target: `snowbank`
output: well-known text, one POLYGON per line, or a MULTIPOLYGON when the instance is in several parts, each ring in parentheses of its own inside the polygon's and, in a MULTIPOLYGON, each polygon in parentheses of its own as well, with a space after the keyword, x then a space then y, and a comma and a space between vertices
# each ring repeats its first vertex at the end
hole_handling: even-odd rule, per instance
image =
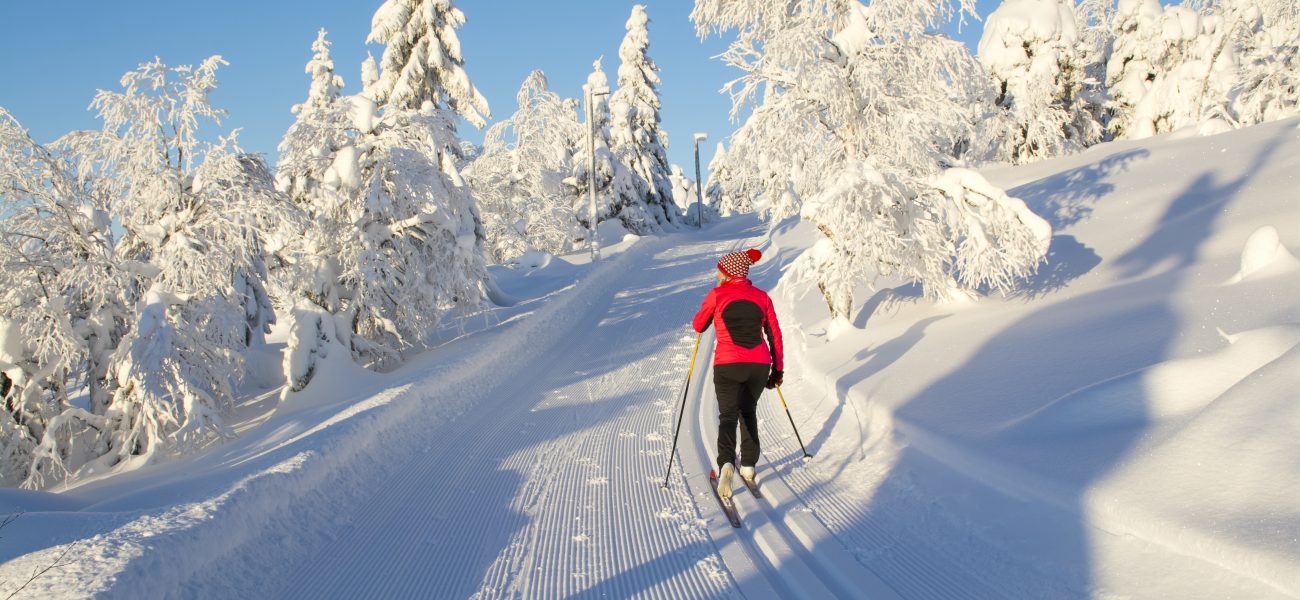
MULTIPOLYGON (((817 291, 784 281, 780 288, 793 364, 787 372, 786 396, 807 399, 801 407, 818 462, 833 465, 833 478, 808 477, 806 494, 820 494, 818 486, 849 486, 870 494, 871 509, 842 523, 836 534, 854 540, 863 521, 928 538, 932 561, 951 561, 988 574, 1005 596, 1292 597, 1300 594, 1300 437, 1300 381, 1300 285, 1294 253, 1300 246, 1300 232, 1293 173, 1300 172, 1300 137, 1294 119, 1203 138, 1160 137, 1098 146, 1078 155, 987 174, 1050 223, 1055 233, 1047 264, 1014 295, 958 306, 923 302, 907 287, 880 281, 878 290, 861 290, 850 329, 832 332, 817 291), (909 507, 899 522, 886 520, 895 505, 909 507)), ((778 229, 773 243, 785 256, 798 256, 817 238, 801 226, 778 229)), ((911 594, 922 598, 944 592, 919 582, 911 594)), ((894 568, 887 553, 872 563, 882 574, 894 568)))

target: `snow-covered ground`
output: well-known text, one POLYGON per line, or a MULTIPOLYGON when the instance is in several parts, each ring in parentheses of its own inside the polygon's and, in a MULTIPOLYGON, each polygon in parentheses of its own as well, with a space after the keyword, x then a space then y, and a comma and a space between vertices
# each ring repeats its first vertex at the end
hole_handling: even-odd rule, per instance
POLYGON ((937 306, 906 285, 862 291, 851 323, 830 323, 819 293, 781 274, 816 239, 814 230, 792 221, 769 228, 750 217, 607 247, 602 262, 531 255, 514 268, 493 268, 504 292, 519 301, 444 331, 437 346, 390 375, 371 374, 344 364, 277 408, 275 389, 249 390, 239 439, 197 456, 83 483, 56 494, 3 490, 0 513, 22 513, 0 531, 0 593, 6 594, 47 566, 19 597, 557 597, 604 594, 611 597, 1198 598, 1300 597, 1300 331, 1300 121, 1293 119, 1209 137, 1169 137, 1101 145, 1069 158, 983 172, 1054 224, 1050 259, 1020 295, 937 306), (788 339, 785 401, 812 460, 805 461, 782 403, 766 394, 759 410, 765 457, 757 470, 766 498, 737 497, 745 528, 733 530, 717 510, 706 481, 715 418, 708 370, 711 337, 703 336, 668 490, 662 487, 694 337, 687 323, 710 284, 718 255, 753 245, 765 251, 751 276, 773 294, 788 339))

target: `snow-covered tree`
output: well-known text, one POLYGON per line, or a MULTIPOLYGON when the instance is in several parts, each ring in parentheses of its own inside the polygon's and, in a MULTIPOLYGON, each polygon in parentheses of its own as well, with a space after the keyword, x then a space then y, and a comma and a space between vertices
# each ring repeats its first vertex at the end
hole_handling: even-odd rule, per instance
POLYGON ((589 190, 591 189, 592 161, 594 156, 595 167, 594 171, 596 210, 596 224, 617 217, 630 230, 634 230, 638 223, 646 223, 648 218, 641 194, 640 180, 611 151, 610 123, 611 119, 609 95, 594 95, 588 92, 608 90, 608 81, 599 59, 593 63, 593 69, 583 87, 585 97, 590 99, 578 152, 573 156, 573 170, 571 176, 565 179, 568 190, 569 204, 573 207, 584 231, 592 227, 589 190), (587 143, 589 131, 591 142, 587 143))
POLYGON ((372 54, 367 53, 367 58, 362 62, 361 73, 362 95, 374 100, 377 94, 377 86, 380 80, 379 67, 372 54))
POLYGON ((1116 0, 1079 0, 1075 7, 1076 22, 1079 28, 1079 57, 1085 69, 1084 85, 1085 97, 1091 106, 1091 111, 1105 127, 1108 116, 1106 107, 1109 101, 1106 85, 1106 70, 1114 45, 1114 23, 1116 11, 1116 0))
POLYGON ((285 366, 291 390, 298 391, 309 383, 320 358, 327 356, 332 346, 344 347, 357 363, 386 369, 400 363, 402 352, 423 342, 429 330, 449 311, 480 308, 485 296, 481 222, 470 191, 455 168, 452 153, 459 149, 454 114, 426 103, 419 112, 388 105, 381 111, 365 96, 345 97, 315 119, 296 123, 281 142, 281 180, 307 181, 293 195, 311 213, 312 229, 307 232, 293 312, 294 320, 285 366))
POLYGON ((12 121, 6 124, 0 170, 5 172, 5 236, 13 238, 15 255, 2 262, 15 273, 2 305, 7 334, 18 332, 26 342, 17 347, 19 382, 14 388, 21 401, 16 420, 35 441, 22 485, 39 489, 77 472, 91 472, 192 448, 229 433, 222 417, 233 401, 233 387, 243 375, 241 351, 258 341, 274 319, 265 285, 268 248, 294 213, 285 196, 274 191, 269 170, 258 157, 240 152, 233 136, 211 145, 197 135, 205 121, 219 122, 223 113, 208 103, 222 59, 214 57, 195 67, 170 68, 155 60, 122 77, 123 93, 100 91, 93 104, 104 123, 103 131, 69 134, 47 150, 30 141, 12 121), (69 399, 84 393, 84 404, 69 399))
POLYGON ((1222 0, 1219 10, 1227 17, 1230 29, 1229 36, 1237 52, 1238 74, 1227 109, 1240 125, 1250 125, 1300 114, 1300 3, 1290 0, 1222 0))
MULTIPOLYGON (((344 80, 333 72, 333 63, 325 30, 321 29, 312 47, 314 53, 304 69, 310 78, 307 100, 290 108, 298 116, 285 137, 295 139, 297 143, 294 147, 280 146, 279 152, 292 154, 308 151, 324 154, 332 151, 346 141, 345 122, 338 110, 344 80)), ((302 161, 298 155, 287 161, 282 155, 281 164, 292 163, 308 167, 301 170, 281 167, 277 169, 277 185, 281 191, 287 193, 301 206, 309 206, 324 174, 319 162, 302 161)), ((373 57, 369 61, 373 67, 373 57)))
MULTIPOLYGON (((132 279, 115 252, 115 235, 110 224, 108 198, 78 172, 76 162, 36 143, 11 115, 0 108, 0 266, 7 282, 0 290, 0 369, 4 374, 3 410, 0 417, 0 475, 7 486, 27 482, 43 439, 69 410, 88 411, 87 420, 100 422, 113 392, 110 368, 113 352, 126 332, 132 309, 125 293, 132 279), (90 411, 72 406, 72 397, 86 395, 90 411)), ((86 455, 65 457, 72 469, 104 452, 101 448, 85 448, 86 455)))
POLYGON ((374 14, 367 42, 387 45, 381 60, 381 77, 374 90, 374 100, 381 106, 392 105, 417 111, 426 100, 440 106, 447 106, 475 127, 482 128, 490 114, 488 102, 471 82, 464 68, 464 60, 456 30, 465 24, 465 15, 448 0, 386 0, 374 14))
POLYGON ((960 43, 932 32, 958 9, 973 14, 972 2, 956 6, 944 0, 902 0, 865 4, 835 0, 698 0, 691 16, 702 36, 713 30, 736 30, 736 37, 723 59, 744 72, 732 92, 736 105, 750 104, 762 90, 764 97, 734 138, 730 156, 748 158, 732 165, 777 173, 767 186, 772 197, 803 199, 799 214, 817 225, 824 238, 794 268, 817 283, 834 317, 847 318, 852 307, 854 288, 883 274, 920 282, 929 297, 939 297, 970 289, 1004 289, 1036 267, 1046 253, 1050 231, 1045 222, 970 171, 945 172, 958 141, 972 136, 975 107, 991 98, 992 89, 976 60, 960 43))
POLYGON ((343 79, 334 73, 334 65, 329 48, 330 44, 326 38, 327 34, 326 30, 322 28, 311 48, 315 53, 305 68, 306 73, 311 76, 311 83, 307 100, 301 105, 294 106, 292 110, 296 113, 306 109, 327 107, 339 97, 344 84, 343 79))
POLYGON ((699 226, 701 221, 705 223, 717 220, 719 214, 715 206, 708 205, 706 198, 697 193, 697 183, 693 175, 688 173, 679 166, 674 164, 671 168, 670 178, 672 189, 674 204, 682 215, 682 221, 689 226, 699 226))
POLYGON ((399 365, 405 351, 423 344, 429 331, 450 311, 479 309, 484 301, 487 275, 483 255, 484 233, 476 204, 456 165, 464 162, 456 129, 456 113, 482 127, 488 104, 468 80, 455 29, 464 24, 464 15, 447 0, 388 0, 375 12, 368 41, 387 44, 378 75, 372 58, 362 63, 362 94, 340 98, 319 111, 302 113, 280 142, 279 182, 310 215, 311 225, 304 233, 290 300, 292 323, 284 365, 289 393, 305 389, 326 358, 346 358, 367 367, 384 369, 399 365))
POLYGON ((563 182, 573 169, 573 157, 585 137, 576 113, 576 103, 550 91, 544 73, 538 69, 528 76, 517 93, 518 110, 508 119, 496 123, 486 131, 482 153, 465 171, 484 219, 488 250, 496 261, 505 261, 530 250, 557 254, 569 251, 576 240, 584 236, 563 182))
POLYGON ((612 149, 617 157, 636 175, 644 199, 639 206, 625 206, 620 212, 627 228, 638 233, 658 230, 664 225, 676 220, 677 212, 673 204, 670 170, 666 156, 667 137, 660 127, 660 108, 658 67, 648 55, 649 37, 647 28, 649 21, 644 5, 634 5, 626 26, 626 33, 619 50, 618 89, 610 96, 612 149))
POLYGON ((718 142, 715 151, 708 165, 709 178, 704 185, 704 194, 705 202, 722 216, 730 216, 736 213, 753 212, 752 206, 748 206, 749 210, 737 209, 736 205, 737 201, 736 195, 733 190, 733 176, 728 160, 726 148, 724 142, 718 142))
POLYGON ((1228 24, 1220 14, 1202 14, 1187 5, 1163 6, 1156 0, 1120 0, 1114 22, 1115 47, 1107 65, 1107 85, 1112 98, 1110 127, 1116 137, 1141 138, 1199 124, 1213 116, 1212 109, 1223 105, 1235 82, 1237 69, 1228 24))
POLYGON ((1086 52, 1088 48, 1081 38, 1081 25, 1071 0, 1005 0, 987 19, 977 55, 998 88, 997 107, 1008 112, 1014 125, 1000 141, 1001 151, 996 158, 1021 163, 1077 151, 1100 140, 1103 130, 1095 109, 1100 103, 1088 101, 1086 52))

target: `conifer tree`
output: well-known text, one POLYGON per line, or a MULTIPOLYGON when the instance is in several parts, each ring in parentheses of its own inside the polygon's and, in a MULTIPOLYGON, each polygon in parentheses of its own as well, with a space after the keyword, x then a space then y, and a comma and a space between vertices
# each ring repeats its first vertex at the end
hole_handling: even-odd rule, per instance
POLYGON ((566 179, 571 204, 583 229, 588 230, 592 227, 589 190, 591 186, 591 163, 594 155, 595 169, 594 174, 596 207, 595 224, 617 217, 627 229, 637 231, 636 227, 652 220, 642 201, 642 188, 638 185, 640 181, 611 151, 611 117, 609 95, 591 95, 591 91, 608 90, 608 80, 602 68, 602 62, 599 58, 593 64, 593 68, 583 88, 585 97, 591 99, 590 106, 586 107, 586 117, 577 151, 574 157, 572 175, 566 179), (587 136, 590 131, 594 151, 588 147, 587 136))
POLYGON ((381 61, 381 75, 376 87, 374 100, 379 104, 419 110, 424 101, 447 106, 475 127, 483 128, 490 113, 488 102, 471 82, 464 68, 464 60, 456 30, 466 23, 465 15, 448 0, 386 0, 374 14, 367 42, 386 45, 381 61))
POLYGON ((639 209, 645 217, 634 217, 628 210, 623 212, 625 224, 634 232, 656 231, 665 224, 677 221, 677 212, 673 204, 670 170, 666 156, 667 136, 661 129, 658 67, 647 53, 649 47, 648 16, 643 5, 634 5, 626 26, 627 32, 619 48, 618 89, 610 96, 612 149, 619 160, 625 164, 637 178, 644 206, 639 209))
POLYGON ((477 310, 486 298, 486 273, 483 255, 484 232, 474 199, 457 168, 461 146, 452 109, 480 125, 487 106, 465 76, 454 31, 465 19, 448 1, 410 2, 390 0, 375 15, 370 40, 388 42, 378 80, 373 80, 372 61, 363 62, 363 80, 373 81, 361 94, 340 98, 319 110, 303 111, 281 143, 280 182, 310 214, 313 225, 303 236, 303 250, 293 287, 293 323, 284 366, 289 385, 285 394, 305 389, 323 360, 341 353, 362 366, 385 369, 401 363, 404 351, 421 346, 430 330, 449 312, 477 310))
POLYGON ((1103 128, 1087 99, 1087 67, 1083 55, 1086 48, 1081 38, 1083 28, 1070 0, 1006 0, 988 17, 979 45, 979 57, 998 89, 996 105, 1007 113, 1013 125, 1002 139, 998 158, 1020 163, 1077 151, 1100 140, 1103 128))

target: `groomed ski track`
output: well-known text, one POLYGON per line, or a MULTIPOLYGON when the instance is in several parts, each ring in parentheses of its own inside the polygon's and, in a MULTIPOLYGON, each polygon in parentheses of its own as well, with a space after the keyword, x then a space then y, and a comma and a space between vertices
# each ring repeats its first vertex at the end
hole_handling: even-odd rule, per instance
MULTIPOLYGON (((345 406, 298 407, 263 424, 270 432, 252 450, 237 442, 198 463, 237 464, 242 474, 204 495, 157 512, 109 502, 89 509, 124 517, 123 524, 88 541, 75 569, 86 576, 50 580, 38 593, 53 597, 410 598, 626 598, 893 598, 895 592, 874 575, 875 561, 907 542, 873 534, 860 520, 874 509, 825 488, 826 474, 802 460, 776 398, 765 395, 759 406, 765 453, 757 472, 766 498, 756 501, 740 486, 736 498, 745 527, 734 530, 719 509, 707 482, 716 431, 716 406, 710 381, 711 331, 702 337, 669 486, 661 487, 694 336, 688 323, 713 280, 714 264, 722 252, 758 244, 765 232, 755 219, 737 218, 707 230, 645 239, 595 265, 574 284, 506 311, 501 323, 469 333, 416 359, 377 390, 360 389, 345 406), (304 414, 329 415, 308 429, 294 428, 304 414), (880 552, 861 555, 863 544, 879 544, 880 552)), ((969 596, 973 588, 924 575, 951 565, 903 553, 904 597, 969 596)))
MULTIPOLYGON (((282 598, 497 597, 562 598, 581 596, 669 598, 737 597, 762 598, 891 598, 894 593, 854 560, 770 469, 759 473, 768 497, 759 503, 741 491, 737 497, 746 528, 733 531, 713 499, 706 479, 716 425, 716 406, 709 383, 712 334, 701 340, 678 454, 668 490, 661 487, 684 376, 694 338, 688 323, 712 280, 713 265, 720 253, 758 241, 753 221, 707 232, 644 240, 548 302, 555 304, 524 319, 558 319, 562 328, 546 338, 531 336, 487 368, 482 396, 455 419, 430 425, 429 439, 348 514, 333 518, 342 528, 282 579, 269 595, 282 598)), ((438 386, 434 378, 416 385, 438 386)))

